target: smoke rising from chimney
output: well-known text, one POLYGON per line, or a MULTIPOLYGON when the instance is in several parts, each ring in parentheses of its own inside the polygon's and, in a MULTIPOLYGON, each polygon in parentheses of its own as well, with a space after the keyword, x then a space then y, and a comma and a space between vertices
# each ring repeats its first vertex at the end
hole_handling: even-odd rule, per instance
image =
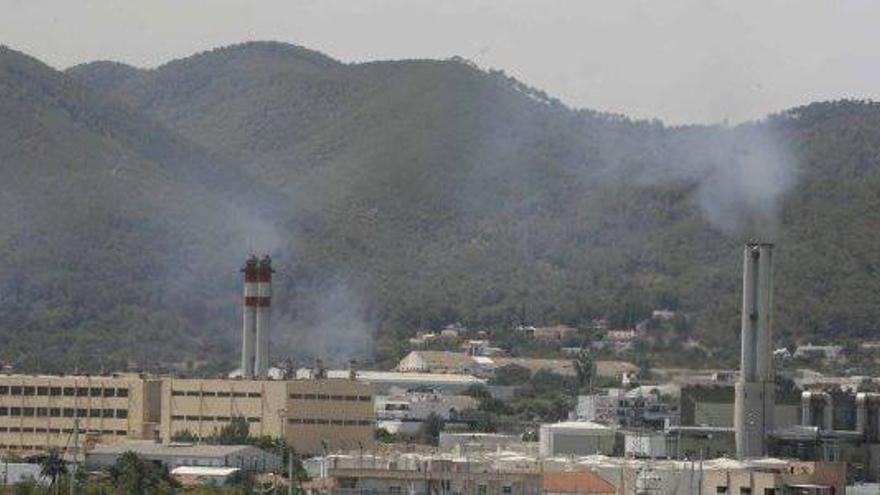
MULTIPOLYGON (((694 185, 694 200, 704 218, 712 228, 740 241, 755 238, 773 241, 778 237, 781 225, 782 200, 797 180, 797 162, 790 144, 780 133, 772 118, 766 121, 743 124, 732 128, 702 127, 679 129, 666 137, 666 148, 659 159, 642 165, 636 180, 642 186, 670 183, 690 183, 694 185)), ((630 170, 622 166, 617 177, 630 170)))
POLYGON ((697 194, 697 201, 707 221, 714 227, 731 236, 759 238, 771 241, 779 236, 781 203, 785 193, 793 186, 796 176, 796 165, 789 150, 768 125, 757 125, 753 124, 734 129, 718 149, 706 177, 701 181, 697 194))

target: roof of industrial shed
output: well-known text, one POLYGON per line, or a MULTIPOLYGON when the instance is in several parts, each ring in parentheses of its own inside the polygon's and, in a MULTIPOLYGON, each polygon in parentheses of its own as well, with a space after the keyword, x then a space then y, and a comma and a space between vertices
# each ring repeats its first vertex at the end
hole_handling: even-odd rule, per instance
MULTIPOLYGON (((390 382, 413 383, 446 383, 479 384, 485 383, 485 380, 466 374, 438 373, 408 372, 384 371, 364 371, 356 371, 356 379, 363 380, 369 382, 390 382)), ((348 377, 349 372, 346 370, 331 370, 327 372, 328 377, 348 377)))
POLYGON ((197 466, 179 466, 170 471, 172 475, 203 476, 217 476, 224 477, 229 476, 239 471, 239 468, 229 467, 197 466))
POLYGON ((466 366, 475 364, 473 357, 465 353, 446 351, 412 351, 412 354, 418 355, 426 364, 437 366, 466 366))
POLYGON ((563 421, 565 422, 543 424, 542 426, 553 430, 563 430, 570 431, 575 430, 585 432, 613 433, 612 429, 604 425, 589 421, 563 421))
POLYGON ((239 453, 243 451, 257 448, 249 445, 216 445, 194 444, 161 444, 153 442, 144 441, 142 442, 128 442, 109 444, 99 444, 90 450, 88 454, 100 454, 119 455, 130 451, 142 456, 177 456, 200 457, 222 457, 239 453))
POLYGON ((549 472, 544 472, 543 481, 543 489, 545 493, 564 493, 589 494, 613 494, 617 492, 615 486, 594 472, 588 471, 566 472, 549 472))

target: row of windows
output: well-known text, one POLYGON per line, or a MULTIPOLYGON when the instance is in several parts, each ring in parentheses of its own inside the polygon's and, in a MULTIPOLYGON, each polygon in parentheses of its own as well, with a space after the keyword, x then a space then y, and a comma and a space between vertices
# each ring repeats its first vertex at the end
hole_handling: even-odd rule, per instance
POLYGON ((126 419, 129 415, 127 409, 100 409, 41 407, 0 407, 0 416, 49 417, 84 418, 113 418, 126 419))
POLYGON ((128 388, 82 387, 61 387, 39 386, 10 386, 2 385, 0 388, 0 396, 4 395, 21 396, 52 396, 101 397, 128 397, 129 392, 128 388))
POLYGON ((259 392, 239 392, 217 391, 219 392, 210 391, 188 390, 190 391, 174 390, 170 393, 173 396, 209 397, 238 397, 259 398, 263 395, 259 392))
MULTIPOLYGON (((0 427, 0 433, 38 433, 61 434, 72 434, 74 430, 71 428, 63 428, 65 429, 53 428, 27 427, 0 427)), ((112 435, 123 436, 127 435, 127 430, 99 430, 91 429, 87 430, 83 429, 79 433, 102 435, 112 435)))
POLYGON ((319 418, 321 419, 309 418, 288 418, 288 422, 292 424, 313 424, 324 425, 347 426, 372 426, 373 422, 369 420, 329 419, 319 418))
POLYGON ((368 395, 338 395, 316 394, 304 394, 297 393, 289 395, 290 399, 301 400, 318 400, 347 401, 359 401, 368 402, 372 400, 372 397, 368 395))
POLYGON ((9 451, 21 450, 22 451, 47 451, 53 448, 58 448, 58 446, 46 445, 47 446, 35 445, 10 445, 0 444, 0 450, 9 451))
MULTIPOLYGON (((231 421, 232 417, 222 416, 210 416, 180 415, 172 415, 170 419, 177 421, 214 421, 227 423, 231 421)), ((247 417, 246 420, 250 423, 256 423, 262 420, 258 417, 247 417)))
MULTIPOLYGON (((728 486, 716 486, 716 494, 728 494, 728 486)), ((740 495, 751 495, 752 491, 751 487, 740 487, 739 491, 740 495)), ((763 495, 776 495, 776 488, 764 488, 763 495)))

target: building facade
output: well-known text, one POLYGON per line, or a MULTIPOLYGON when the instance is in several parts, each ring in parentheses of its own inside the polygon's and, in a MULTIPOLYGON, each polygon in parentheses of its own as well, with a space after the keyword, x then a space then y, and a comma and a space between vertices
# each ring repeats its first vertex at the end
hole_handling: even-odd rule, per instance
POLYGON ((317 454, 327 450, 359 448, 372 442, 375 416, 373 386, 356 380, 328 378, 324 379, 288 380, 165 379, 162 384, 162 406, 161 437, 164 442, 171 442, 176 435, 186 433, 201 438, 217 435, 233 418, 242 417, 248 422, 250 435, 283 438, 299 454, 317 454))
POLYGON ((109 376, 70 376, 0 375, 0 450, 25 455, 73 445, 72 436, 77 433, 79 446, 99 443, 113 443, 135 439, 153 439, 157 436, 160 418, 159 401, 161 382, 134 374, 120 374, 109 376))

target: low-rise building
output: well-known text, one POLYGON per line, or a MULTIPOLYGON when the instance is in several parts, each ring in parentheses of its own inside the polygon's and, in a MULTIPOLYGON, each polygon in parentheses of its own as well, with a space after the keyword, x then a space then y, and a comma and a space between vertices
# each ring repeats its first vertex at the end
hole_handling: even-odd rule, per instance
POLYGON ((610 455, 614 453, 615 431, 611 428, 597 423, 586 421, 567 421, 559 423, 541 424, 539 432, 539 451, 542 456, 549 457, 561 455, 570 455, 583 456, 601 454, 610 455))
POLYGON ((678 424, 680 419, 679 400, 679 389, 672 384, 662 386, 641 386, 628 391, 621 389, 607 389, 598 394, 579 396, 575 415, 580 419, 628 428, 637 428, 662 429, 667 426, 678 424))
POLYGON ((675 311, 668 309, 653 309, 651 317, 654 320, 665 321, 669 321, 674 319, 676 315, 675 311))
POLYGON ((819 357, 825 359, 835 360, 839 358, 842 352, 842 346, 836 345, 816 345, 810 343, 797 346, 793 356, 795 358, 819 357))
POLYGON ((624 433, 624 452, 626 456, 641 458, 664 458, 668 456, 667 447, 667 438, 665 433, 661 431, 633 431, 624 433))
POLYGON ((563 342, 576 336, 578 332, 576 328, 565 325, 553 325, 551 326, 544 326, 535 328, 533 332, 534 339, 550 342, 563 342))
POLYGON ((315 493, 343 494, 356 493, 392 493, 422 495, 445 493, 467 495, 532 495, 542 493, 542 475, 535 461, 531 459, 518 468, 494 465, 481 460, 442 454, 399 454, 395 455, 331 455, 324 458, 310 459, 304 462, 306 469, 317 480, 310 485, 315 493), (333 482, 320 481, 328 479, 333 482))
POLYGON ((377 420, 406 420, 423 421, 433 414, 438 416, 445 421, 456 421, 462 411, 476 409, 479 405, 479 401, 473 397, 461 395, 449 395, 437 393, 422 393, 416 392, 402 395, 390 396, 377 396, 375 403, 377 420))
POLYGON ((609 330, 606 335, 606 340, 613 342, 629 342, 635 340, 638 336, 638 332, 634 329, 616 329, 612 330, 609 330))
POLYGON ((845 463, 792 461, 768 458, 740 461, 726 458, 695 460, 638 459, 597 455, 560 455, 553 458, 503 451, 468 455, 427 453, 422 454, 390 452, 381 454, 365 453, 340 454, 305 460, 304 465, 314 479, 308 486, 310 493, 336 494, 365 493, 405 493, 415 495, 427 495, 437 493, 458 493, 462 495, 568 493, 692 495, 696 493, 759 494, 769 495, 800 494, 831 495, 845 493, 846 467, 845 463))
POLYGON ((128 452, 133 452, 144 460, 159 463, 171 470, 181 466, 186 466, 235 468, 243 471, 256 472, 278 471, 284 467, 280 455, 248 445, 217 445, 177 443, 167 444, 146 441, 96 445, 87 451, 85 457, 86 465, 92 468, 105 468, 114 465, 119 457, 128 452))
POLYGON ((536 450, 529 447, 536 447, 536 442, 523 442, 518 435, 511 435, 495 433, 465 432, 458 433, 445 431, 440 433, 438 443, 439 450, 445 452, 449 452, 457 450, 462 453, 475 452, 493 452, 501 450, 512 450, 519 451, 536 450))

